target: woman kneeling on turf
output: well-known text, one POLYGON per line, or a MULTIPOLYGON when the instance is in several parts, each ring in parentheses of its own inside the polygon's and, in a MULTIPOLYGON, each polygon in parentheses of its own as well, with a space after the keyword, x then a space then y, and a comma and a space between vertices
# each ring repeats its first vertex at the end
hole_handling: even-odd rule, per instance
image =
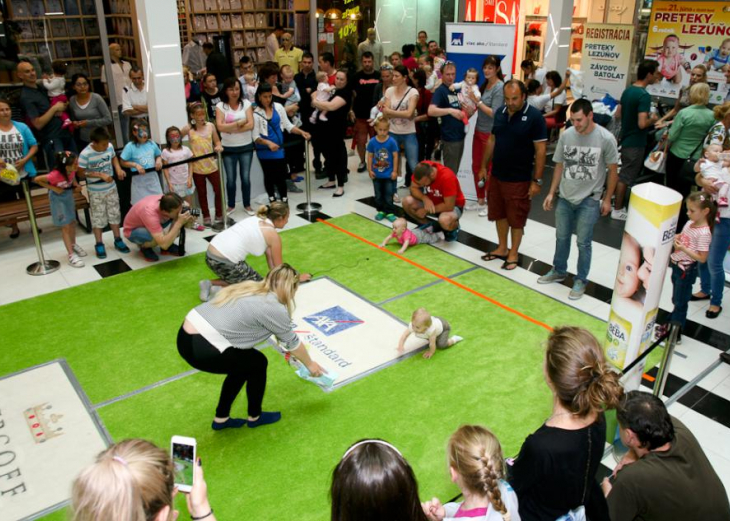
POLYGON ((189 312, 178 333, 177 342, 179 354, 193 367, 204 372, 227 375, 223 383, 212 429, 219 430, 231 427, 236 428, 245 426, 256 427, 276 422, 281 418, 280 412, 262 412, 262 403, 266 385, 267 357, 254 347, 274 334, 283 348, 305 365, 313 376, 321 376, 325 371, 311 359, 304 345, 293 330, 291 315, 300 278, 297 272, 286 263, 273 268, 262 281, 249 281, 232 285, 221 290, 212 301, 201 304, 189 312), (248 419, 230 418, 231 406, 246 382, 248 403, 248 419))
MULTIPOLYGON (((206 264, 219 277, 214 280, 200 280, 200 300, 206 303, 214 292, 225 286, 246 281, 260 281, 264 278, 245 261, 248 255, 259 256, 265 253, 269 268, 272 269, 282 264, 282 242, 276 230, 285 228, 289 218, 289 206, 282 202, 274 202, 259 208, 256 217, 243 220, 214 237, 206 251, 206 264)), ((298 279, 302 282, 309 281, 312 275, 303 272, 298 279)))

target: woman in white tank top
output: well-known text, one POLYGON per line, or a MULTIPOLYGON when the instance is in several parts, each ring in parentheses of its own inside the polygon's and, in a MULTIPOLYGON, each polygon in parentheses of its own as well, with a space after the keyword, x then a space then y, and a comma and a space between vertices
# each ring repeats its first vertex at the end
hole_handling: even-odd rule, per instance
MULTIPOLYGON (((266 255, 269 270, 283 263, 282 242, 276 230, 285 228, 289 218, 289 206, 281 202, 274 202, 269 205, 260 207, 256 217, 243 220, 214 237, 206 252, 206 264, 217 275, 217 279, 200 281, 200 299, 205 302, 221 287, 250 280, 260 281, 264 278, 245 261, 249 255, 256 256, 266 255)), ((303 282, 311 278, 310 274, 302 273, 299 280, 303 282)))

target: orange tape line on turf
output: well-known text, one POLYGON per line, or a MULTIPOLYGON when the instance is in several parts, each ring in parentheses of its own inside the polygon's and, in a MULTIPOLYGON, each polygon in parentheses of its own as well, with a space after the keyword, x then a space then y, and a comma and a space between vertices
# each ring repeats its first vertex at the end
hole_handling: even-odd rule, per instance
POLYGON ((428 268, 391 250, 383 249, 376 244, 352 232, 322 219, 317 219, 317 221, 324 224, 391 255, 416 267, 440 279, 472 294, 497 306, 500 308, 534 324, 544 328, 549 331, 552 331, 552 327, 502 303, 475 290, 428 268))

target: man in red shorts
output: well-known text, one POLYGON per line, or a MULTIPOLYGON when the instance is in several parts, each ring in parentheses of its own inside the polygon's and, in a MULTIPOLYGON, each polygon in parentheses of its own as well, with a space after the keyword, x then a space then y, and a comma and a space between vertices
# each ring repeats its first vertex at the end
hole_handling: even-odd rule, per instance
POLYGON ((482 170, 492 161, 492 174, 487 195, 489 221, 496 221, 499 244, 496 249, 481 257, 486 261, 497 259, 503 260, 502 270, 514 270, 518 263, 518 252, 533 197, 540 192, 546 157, 547 132, 544 118, 538 110, 526 103, 527 89, 520 80, 511 80, 504 84, 504 96, 505 106, 495 111, 493 131, 488 141, 481 165, 482 170), (511 237, 511 247, 508 247, 508 236, 511 237))
POLYGON ((402 205, 405 212, 415 220, 420 223, 419 228, 425 228, 436 225, 444 232, 445 240, 451 242, 457 239, 459 228, 459 220, 463 212, 465 201, 458 179, 452 170, 438 163, 430 161, 423 161, 415 167, 410 188, 410 195, 403 199, 402 205), (436 217, 437 223, 428 217, 430 216, 436 217))

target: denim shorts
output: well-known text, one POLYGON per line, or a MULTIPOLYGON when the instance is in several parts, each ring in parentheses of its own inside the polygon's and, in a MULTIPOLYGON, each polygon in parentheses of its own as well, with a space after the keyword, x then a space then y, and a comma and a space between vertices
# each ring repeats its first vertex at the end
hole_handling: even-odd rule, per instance
POLYGON ((67 188, 61 195, 49 190, 50 208, 54 226, 65 226, 74 222, 76 218, 76 214, 73 190, 67 188))

